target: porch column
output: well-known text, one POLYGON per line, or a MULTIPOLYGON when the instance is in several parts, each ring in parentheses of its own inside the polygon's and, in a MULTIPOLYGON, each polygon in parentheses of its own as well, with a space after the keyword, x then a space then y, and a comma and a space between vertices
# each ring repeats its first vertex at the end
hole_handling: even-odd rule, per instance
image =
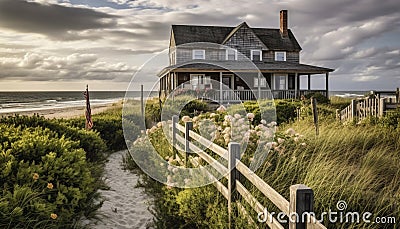
POLYGON ((299 98, 298 97, 298 74, 296 71, 295 76, 295 80, 294 78, 295 82, 295 99, 299 98))
POLYGON ((328 91, 329 93, 329 72, 326 72, 326 97, 329 98, 328 91))
POLYGON ((311 89, 311 81, 310 74, 308 74, 308 91, 312 90, 311 89))
POLYGON ((222 72, 220 72, 220 78, 219 76, 220 80, 220 86, 219 84, 220 88, 220 91, 219 102, 222 103, 223 95, 222 88, 223 90, 222 79, 222 72))

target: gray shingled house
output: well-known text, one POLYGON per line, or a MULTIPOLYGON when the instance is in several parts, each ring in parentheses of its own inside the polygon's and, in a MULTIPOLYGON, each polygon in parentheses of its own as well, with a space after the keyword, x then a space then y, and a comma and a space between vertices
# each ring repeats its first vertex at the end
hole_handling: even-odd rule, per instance
POLYGON ((280 13, 280 29, 258 28, 251 28, 244 22, 236 27, 184 25, 172 25, 169 50, 169 66, 165 67, 159 74, 160 80, 160 93, 165 96, 177 88, 214 91, 213 99, 222 102, 229 102, 235 100, 250 100, 255 99, 255 93, 259 98, 268 97, 281 98, 285 99, 296 98, 312 92, 318 92, 326 96, 328 95, 328 82, 329 74, 333 69, 303 64, 300 63, 300 53, 302 49, 290 29, 288 29, 287 11, 283 9, 280 13), (318 74, 326 75, 325 90, 311 90, 311 77, 318 74), (300 90, 300 76, 307 77, 307 89, 300 90))

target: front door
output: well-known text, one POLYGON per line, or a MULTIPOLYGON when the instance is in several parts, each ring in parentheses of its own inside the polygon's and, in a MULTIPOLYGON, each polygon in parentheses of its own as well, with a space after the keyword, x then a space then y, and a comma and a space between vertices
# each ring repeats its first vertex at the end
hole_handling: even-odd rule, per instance
POLYGON ((222 83, 225 85, 229 88, 233 89, 232 81, 233 75, 229 74, 230 75, 222 75, 222 83))

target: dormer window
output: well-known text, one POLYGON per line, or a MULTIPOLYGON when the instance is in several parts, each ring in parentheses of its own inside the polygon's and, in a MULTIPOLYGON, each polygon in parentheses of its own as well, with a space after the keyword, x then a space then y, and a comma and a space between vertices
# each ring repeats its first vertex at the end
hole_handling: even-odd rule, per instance
POLYGON ((227 49, 226 52, 226 60, 237 60, 237 50, 233 49, 227 49))
POLYGON ((286 52, 285 52, 279 51, 281 52, 275 52, 275 61, 286 61, 286 52))
POLYGON ((193 59, 205 59, 205 50, 193 50, 193 59))
POLYGON ((251 60, 254 61, 262 61, 262 51, 260 50, 251 50, 251 60))

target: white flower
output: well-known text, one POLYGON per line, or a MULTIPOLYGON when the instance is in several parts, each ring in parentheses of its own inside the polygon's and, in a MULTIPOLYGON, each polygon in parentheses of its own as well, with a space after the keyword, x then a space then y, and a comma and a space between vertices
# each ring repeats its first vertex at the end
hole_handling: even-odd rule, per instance
POLYGON ((210 116, 212 118, 216 116, 216 114, 215 113, 211 113, 210 116))
POLYGON ((296 143, 299 139, 299 137, 295 137, 294 140, 296 143))
POLYGON ((231 121, 233 117, 230 115, 225 115, 224 118, 224 120, 228 122, 231 121))
POLYGON ((307 144, 304 142, 299 145, 303 146, 306 146, 307 144))
POLYGON ((162 122, 158 122, 157 124, 157 128, 158 126, 159 128, 163 126, 163 123, 162 122))
POLYGON ((197 122, 199 119, 199 118, 200 117, 196 116, 194 117, 193 118, 193 122, 197 122))
POLYGON ((216 111, 219 112, 223 113, 224 111, 225 113, 226 109, 223 105, 220 105, 217 109, 216 111))
POLYGON ((285 140, 281 138, 278 138, 278 143, 280 144, 284 143, 285 140))
POLYGON ((286 132, 286 134, 288 134, 292 136, 296 134, 296 132, 293 128, 289 128, 286 132))
POLYGON ((183 116, 182 119, 183 122, 187 122, 191 121, 191 118, 188 116, 183 116))
POLYGON ((175 168, 172 169, 173 174, 174 173, 176 173, 180 170, 179 169, 175 167, 175 168))
POLYGON ((272 126, 272 127, 277 125, 278 124, 274 121, 269 124, 272 126))
POLYGON ((250 121, 254 121, 253 120, 255 116, 253 113, 249 113, 248 112, 247 117, 250 121))
POLYGON ((239 119, 241 118, 241 115, 239 114, 234 114, 234 118, 239 119))
POLYGON ((266 120, 262 119, 260 122, 261 124, 266 125, 267 124, 266 120))

